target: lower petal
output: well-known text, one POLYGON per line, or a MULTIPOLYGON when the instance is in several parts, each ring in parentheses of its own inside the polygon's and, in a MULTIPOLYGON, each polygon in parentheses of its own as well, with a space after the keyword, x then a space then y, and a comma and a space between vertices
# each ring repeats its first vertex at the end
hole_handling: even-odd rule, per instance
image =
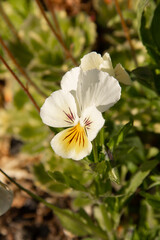
POLYGON ((56 154, 64 158, 71 158, 75 160, 80 160, 89 155, 92 149, 92 145, 90 141, 88 139, 85 132, 84 128, 78 123, 77 125, 71 128, 64 130, 59 133, 52 139, 51 144, 52 147, 56 154))

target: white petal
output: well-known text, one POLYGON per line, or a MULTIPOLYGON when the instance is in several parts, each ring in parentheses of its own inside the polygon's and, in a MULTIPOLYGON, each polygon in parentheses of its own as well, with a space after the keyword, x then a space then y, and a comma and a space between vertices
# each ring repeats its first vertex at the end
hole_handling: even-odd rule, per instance
POLYGON ((75 160, 80 160, 89 155, 92 149, 92 145, 90 141, 88 139, 85 132, 84 128, 78 123, 77 125, 71 128, 64 130, 59 133, 52 139, 51 144, 52 147, 56 154, 64 158, 71 158, 75 160))
POLYGON ((105 121, 103 117, 102 116, 101 112, 96 109, 96 107, 92 106, 93 107, 86 108, 83 112, 81 116, 80 122, 82 126, 84 124, 87 134, 89 140, 92 141, 97 135, 100 130, 103 126, 105 121))
POLYGON ((103 57, 103 62, 100 66, 100 70, 101 70, 108 73, 110 75, 114 77, 114 69, 113 68, 111 59, 109 54, 107 53, 105 53, 103 57))
POLYGON ((132 82, 129 75, 122 66, 121 64, 117 64, 114 70, 115 74, 115 78, 120 82, 127 85, 131 85, 132 83, 132 82))
POLYGON ((120 98, 121 92, 121 88, 117 80, 113 77, 112 77, 107 73, 95 69, 85 72, 81 72, 81 77, 78 83, 77 94, 79 101, 81 109, 82 110, 90 106, 95 105, 99 111, 103 112, 105 111, 115 104, 120 98))
POLYGON ((11 206, 13 199, 13 195, 12 191, 9 190, 6 185, 1 182, 0 183, 0 216, 2 216, 11 206))
POLYGON ((81 63, 80 67, 81 67, 83 71, 91 70, 92 69, 99 69, 101 63, 102 65, 103 61, 103 60, 100 54, 97 54, 96 52, 92 52, 87 54, 81 59, 81 63))
POLYGON ((64 75, 61 81, 61 86, 62 90, 68 91, 69 92, 73 90, 76 91, 77 87, 77 83, 79 78, 79 74, 81 69, 78 67, 74 67, 76 68, 73 68, 64 75))
POLYGON ((40 113, 41 118, 44 123, 52 127, 66 127, 75 125, 75 122, 76 124, 78 120, 76 103, 75 102, 74 98, 71 93, 61 90, 60 90, 53 92, 45 101, 45 102, 41 108, 40 113))

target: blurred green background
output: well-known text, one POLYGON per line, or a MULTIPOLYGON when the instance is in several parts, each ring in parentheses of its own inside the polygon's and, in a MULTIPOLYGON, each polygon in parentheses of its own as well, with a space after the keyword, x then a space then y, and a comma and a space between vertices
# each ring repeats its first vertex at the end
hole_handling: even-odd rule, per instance
MULTIPOLYGON (((59 129, 53 129, 53 131, 43 124, 37 112, 27 96, 1 62, 0 63, 0 139, 8 138, 10 143, 16 138, 16 143, 12 146, 10 154, 19 154, 19 151, 28 156, 35 157, 33 162, 28 165, 35 184, 52 195, 70 196, 72 200, 70 211, 65 219, 63 214, 57 213, 64 227, 83 239, 127 239, 153 239, 160 240, 160 196, 159 191, 160 179, 159 156, 160 140, 160 38, 159 24, 160 20, 160 1, 132 0, 128 1, 122 0, 118 2, 131 39, 133 49, 131 49, 119 15, 116 9, 116 1, 107 0, 79 1, 71 1, 70 5, 62 1, 46 0, 41 6, 52 25, 75 60, 79 64, 82 57, 88 52, 95 51, 103 55, 106 51, 110 53, 114 66, 119 62, 128 71, 133 82, 131 86, 122 86, 122 95, 120 101, 104 115, 106 120, 104 128, 98 136, 97 146, 99 159, 99 163, 94 163, 93 154, 87 158, 79 162, 68 159, 63 159, 54 154, 50 146, 50 140, 59 129), (102 146, 107 146, 114 160, 106 162, 102 153, 102 146)), ((0 1, 0 35, 7 47, 21 67, 25 70, 30 78, 44 94, 39 93, 25 78, 19 71, 3 47, 0 48, 0 53, 18 76, 34 97, 39 106, 43 104, 45 97, 50 95, 54 91, 60 88, 60 81, 64 73, 75 66, 73 61, 56 38, 44 18, 38 6, 37 1, 21 0, 21 2, 13 0, 0 1)))

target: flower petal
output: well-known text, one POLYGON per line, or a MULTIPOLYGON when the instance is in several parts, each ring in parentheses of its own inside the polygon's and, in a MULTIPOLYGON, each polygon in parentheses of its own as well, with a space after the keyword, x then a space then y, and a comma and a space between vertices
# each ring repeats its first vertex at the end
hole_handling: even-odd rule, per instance
POLYGON ((109 54, 107 53, 105 53, 103 57, 103 62, 100 66, 100 70, 101 70, 108 73, 110 75, 114 77, 115 73, 114 75, 114 69, 113 68, 111 59, 109 54))
POLYGON ((7 188, 7 186, 0 181, 0 216, 2 216, 11 206, 13 199, 13 195, 12 191, 7 188))
POLYGON ((81 111, 90 106, 95 105, 99 111, 103 112, 105 111, 115 104, 120 98, 121 92, 121 88, 118 82, 115 78, 111 76, 107 73, 94 69, 86 72, 82 72, 81 75, 80 79, 78 83, 77 92, 77 96, 79 100, 81 111))
POLYGON ((87 133, 88 139, 91 141, 95 138, 100 130, 103 126, 105 121, 100 111, 97 110, 95 106, 91 106, 93 107, 86 108, 83 112, 81 116, 80 123, 82 126, 83 124, 85 128, 87 133))
POLYGON ((45 124, 50 126, 53 127, 64 127, 73 126, 78 122, 77 109, 76 105, 75 100, 71 93, 61 90, 60 90, 53 92, 45 101, 45 102, 41 108, 40 113, 42 120, 45 124))
POLYGON ((89 155, 92 149, 92 145, 90 141, 88 139, 85 132, 84 128, 78 123, 77 125, 71 128, 64 130, 59 133, 52 139, 51 144, 52 147, 56 154, 64 158, 71 158, 75 160, 80 160, 89 155))
POLYGON ((132 82, 129 75, 125 70, 120 63, 118 64, 117 64, 114 70, 115 74, 115 78, 120 82, 127 85, 131 85, 132 83, 132 82))
POLYGON ((81 67, 83 71, 91 70, 92 69, 99 69, 101 63, 102 65, 103 61, 103 60, 100 54, 97 54, 96 52, 92 52, 87 54, 81 59, 81 63, 80 67, 81 67))
POLYGON ((80 67, 77 67, 73 68, 64 75, 61 81, 61 86, 62 90, 68 91, 69 92, 73 90, 76 91, 77 87, 77 83, 79 78, 80 70, 81 70, 80 67))

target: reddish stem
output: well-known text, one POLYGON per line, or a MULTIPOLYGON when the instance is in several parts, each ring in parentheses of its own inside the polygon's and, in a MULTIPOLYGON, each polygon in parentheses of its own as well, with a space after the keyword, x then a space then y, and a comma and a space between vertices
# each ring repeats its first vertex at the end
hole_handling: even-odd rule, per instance
POLYGON ((66 46, 62 38, 61 39, 61 35, 55 31, 55 30, 47 16, 39 0, 36 0, 38 6, 42 14, 46 21, 52 32, 59 42, 63 48, 65 52, 69 59, 70 58, 72 60, 73 64, 77 66, 78 65, 76 61, 66 46))
POLYGON ((119 4, 118 0, 115 0, 116 10, 117 8, 117 13, 119 14, 123 30, 124 30, 125 35, 130 47, 133 59, 137 68, 138 65, 136 57, 135 52, 130 36, 128 28, 123 17, 119 4))
POLYGON ((36 102, 28 90, 23 84, 17 76, 12 70, 3 57, 0 55, 0 59, 12 75, 22 88, 24 91, 28 96, 34 105, 38 112, 40 112, 40 109, 36 102))

